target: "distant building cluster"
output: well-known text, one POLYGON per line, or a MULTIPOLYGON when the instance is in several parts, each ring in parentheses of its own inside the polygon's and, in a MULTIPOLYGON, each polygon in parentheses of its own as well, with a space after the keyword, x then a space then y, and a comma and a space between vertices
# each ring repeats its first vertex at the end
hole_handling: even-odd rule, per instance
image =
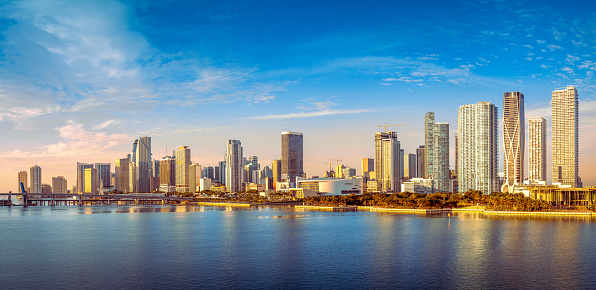
MULTIPOLYGON (((18 171, 18 190, 33 193, 86 193, 91 194, 147 192, 189 193, 204 191, 234 193, 252 190, 262 192, 281 191, 292 192, 297 196, 359 194, 366 192, 379 193, 411 192, 422 193, 480 191, 484 193, 502 192, 522 192, 530 186, 545 186, 547 182, 546 120, 541 117, 528 118, 528 176, 525 176, 526 122, 524 111, 524 95, 519 92, 505 92, 503 96, 503 156, 504 172, 498 173, 498 153, 499 147, 498 124, 499 114, 497 106, 489 102, 461 105, 458 110, 457 131, 454 137, 455 169, 450 170, 450 128, 448 123, 435 121, 435 112, 427 112, 424 117, 424 145, 420 145, 414 153, 405 153, 396 132, 387 131, 387 126, 404 126, 384 124, 385 130, 374 134, 375 158, 362 158, 361 175, 357 175, 356 169, 340 164, 341 159, 329 160, 329 171, 325 171, 323 177, 315 176, 306 180, 303 154, 304 142, 302 133, 287 131, 281 133, 281 156, 269 166, 262 166, 257 156, 245 157, 241 140, 228 140, 223 160, 212 166, 203 166, 192 162, 191 149, 187 146, 180 146, 160 159, 152 159, 151 137, 141 137, 133 141, 131 153, 115 161, 113 173, 110 163, 76 163, 76 184, 68 191, 65 177, 53 177, 51 185, 41 183, 41 168, 36 164, 28 171, 18 171)), ((552 91, 552 181, 554 185, 570 188, 582 187, 578 167, 578 94, 574 85, 552 91)))

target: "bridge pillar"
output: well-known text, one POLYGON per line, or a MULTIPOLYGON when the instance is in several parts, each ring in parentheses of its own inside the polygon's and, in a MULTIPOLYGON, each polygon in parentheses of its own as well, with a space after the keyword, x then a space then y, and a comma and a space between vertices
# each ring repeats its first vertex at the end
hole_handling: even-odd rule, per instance
POLYGON ((27 195, 23 195, 23 206, 26 207, 28 206, 28 197, 27 195))

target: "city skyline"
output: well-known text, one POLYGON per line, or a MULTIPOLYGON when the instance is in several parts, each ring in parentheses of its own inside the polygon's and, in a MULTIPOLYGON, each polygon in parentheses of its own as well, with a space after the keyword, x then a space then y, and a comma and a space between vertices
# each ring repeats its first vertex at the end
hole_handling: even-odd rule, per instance
MULTIPOLYGON (((129 154, 133 137, 151 136, 153 159, 160 159, 176 146, 189 146, 193 151, 192 162, 213 167, 224 158, 226 140, 240 139, 247 155, 258 156, 261 164, 269 164, 279 156, 279 132, 292 130, 308 136, 304 144, 304 171, 308 176, 321 175, 328 167, 324 160, 340 158, 347 167, 358 168, 362 158, 374 158, 373 136, 381 124, 409 124, 395 129, 404 153, 414 153, 424 142, 424 112, 432 111, 449 124, 450 168, 455 169, 454 140, 459 105, 490 101, 502 110, 502 93, 518 91, 525 95, 525 117, 544 117, 547 122, 547 178, 551 181, 551 92, 573 84, 579 92, 579 175, 585 185, 596 185, 596 174, 588 166, 596 157, 596 105, 594 84, 596 33, 595 3, 582 3, 582 10, 559 3, 527 2, 445 3, 441 2, 399 3, 380 1, 364 5, 339 2, 275 4, 269 1, 237 3, 226 2, 180 3, 101 1, 53 1, 29 2, 13 1, 2 4, 0 54, 2 60, 0 92, 5 104, 0 111, 0 131, 7 137, 0 147, 0 191, 14 191, 15 174, 37 163, 43 170, 42 183, 51 184, 51 177, 64 176, 70 186, 77 183, 76 163, 110 163, 129 154), (338 145, 347 136, 358 136, 338 145)), ((498 149, 499 171, 503 171, 503 145, 498 149)), ((503 142, 502 121, 499 115, 499 142, 503 142)), ((526 143, 524 177, 528 174, 526 143)))

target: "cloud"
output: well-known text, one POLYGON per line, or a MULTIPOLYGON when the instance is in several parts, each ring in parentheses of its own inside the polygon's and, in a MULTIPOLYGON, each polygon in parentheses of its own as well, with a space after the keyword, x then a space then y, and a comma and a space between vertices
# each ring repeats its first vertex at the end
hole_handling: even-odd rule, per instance
POLYGON ((532 49, 535 48, 530 45, 524 45, 522 46, 526 47, 530 49, 532 49))
POLYGON ((564 49, 560 46, 551 44, 552 45, 548 45, 547 48, 549 48, 551 51, 558 50, 564 49))
POLYGON ((274 120, 285 119, 304 118, 319 117, 324 116, 335 115, 354 114, 367 113, 377 111, 370 109, 359 109, 355 110, 326 110, 311 112, 305 112, 285 114, 248 117, 247 119, 258 120, 274 120))
POLYGON ((321 111, 326 109, 332 106, 337 106, 337 103, 329 100, 325 101, 317 101, 313 98, 309 98, 305 100, 302 100, 303 103, 307 103, 307 105, 301 105, 296 107, 296 109, 301 110, 312 110, 321 111))
POLYGON ((113 124, 117 124, 118 122, 114 120, 108 120, 92 128, 95 130, 97 130, 104 129, 113 124))
MULTIPOLYGON (((383 81, 386 82, 398 81, 403 82, 409 83, 412 82, 422 82, 422 80, 420 79, 413 79, 410 77, 401 77, 399 78, 384 78, 383 81)), ((422 76, 423 74, 419 72, 415 72, 416 75, 422 76)))

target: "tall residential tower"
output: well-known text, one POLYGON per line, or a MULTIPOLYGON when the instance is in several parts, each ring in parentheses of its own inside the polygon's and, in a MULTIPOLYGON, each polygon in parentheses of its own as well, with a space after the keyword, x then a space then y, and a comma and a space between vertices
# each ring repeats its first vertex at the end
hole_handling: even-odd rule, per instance
POLYGON ((528 118, 529 130, 528 136, 529 158, 529 174, 528 178, 531 182, 535 183, 539 181, 544 181, 546 184, 547 178, 547 167, 546 160, 547 162, 546 147, 546 136, 547 132, 545 119, 541 117, 536 117, 534 118, 528 118))
POLYGON ((281 170, 282 180, 292 183, 296 183, 296 177, 302 177, 304 172, 303 171, 303 133, 286 131, 281 133, 281 170))
POLYGON ((503 128, 504 150, 504 173, 505 179, 501 189, 504 192, 513 192, 513 187, 523 183, 524 175, 524 159, 525 137, 524 95, 519 92, 507 92, 503 94, 503 128))
POLYGON ((565 88, 556 90, 552 92, 552 183, 558 182, 564 185, 570 185, 577 188, 579 179, 578 173, 579 169, 578 126, 579 128, 578 99, 578 94, 575 86, 568 86, 565 88))

